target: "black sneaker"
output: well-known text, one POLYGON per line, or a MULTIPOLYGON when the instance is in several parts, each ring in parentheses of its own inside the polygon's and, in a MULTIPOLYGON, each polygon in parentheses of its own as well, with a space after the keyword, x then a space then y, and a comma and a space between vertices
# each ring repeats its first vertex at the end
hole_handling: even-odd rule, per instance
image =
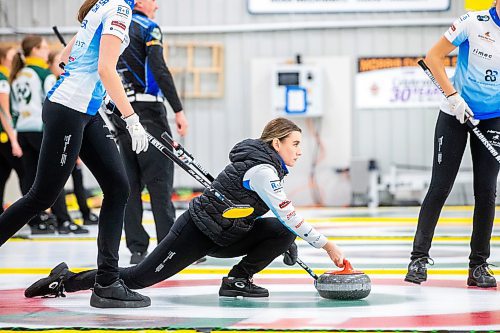
POLYGON ((98 215, 94 214, 95 213, 90 213, 89 216, 83 218, 83 224, 86 225, 98 225, 99 219, 98 215))
POLYGON ((405 278, 405 281, 417 284, 421 284, 423 282, 427 280, 427 264, 434 265, 434 261, 428 257, 423 257, 421 258, 417 258, 412 260, 408 266, 408 271, 405 278))
POLYGON ((96 283, 94 286, 90 302, 90 306, 98 308, 136 308, 147 307, 151 305, 151 301, 149 297, 140 294, 128 288, 121 279, 108 286, 104 287, 96 283))
POLYGON ((64 289, 63 280, 68 271, 68 267, 66 263, 62 262, 52 269, 48 277, 40 279, 27 288, 24 293, 25 297, 30 298, 39 296, 44 297, 65 297, 64 293, 64 289))
POLYGON ((30 225, 31 233, 33 235, 53 234, 55 233, 55 229, 53 225, 46 222, 39 222, 38 224, 30 225))
POLYGON ((67 234, 71 233, 78 234, 85 234, 89 233, 89 230, 78 225, 72 221, 65 221, 58 224, 58 233, 61 234, 67 234))
POLYGON ((234 297, 240 296, 247 297, 268 297, 269 293, 267 289, 258 286, 253 283, 252 279, 242 278, 224 277, 219 291, 219 296, 234 297))
POLYGON ((57 222, 57 218, 54 214, 50 213, 45 212, 47 211, 42 211, 38 216, 41 221, 50 224, 55 225, 57 222))
POLYGON ((140 252, 136 251, 138 252, 132 252, 130 263, 131 264, 136 265, 143 261, 146 257, 148 253, 147 251, 145 252, 140 252))
POLYGON ((491 264, 485 263, 478 266, 469 269, 469 274, 467 282, 467 286, 474 286, 482 288, 488 288, 497 287, 496 280, 491 269, 490 270, 489 265, 491 264))

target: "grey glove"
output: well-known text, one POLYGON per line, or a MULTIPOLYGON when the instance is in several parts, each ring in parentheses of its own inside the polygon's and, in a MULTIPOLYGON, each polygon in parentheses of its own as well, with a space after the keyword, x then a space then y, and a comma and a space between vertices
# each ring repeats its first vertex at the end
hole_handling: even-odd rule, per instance
POLYGON ((285 265, 291 266, 295 265, 297 263, 298 255, 298 251, 297 246, 295 242, 293 242, 290 246, 288 250, 283 254, 284 256, 283 261, 285 265))

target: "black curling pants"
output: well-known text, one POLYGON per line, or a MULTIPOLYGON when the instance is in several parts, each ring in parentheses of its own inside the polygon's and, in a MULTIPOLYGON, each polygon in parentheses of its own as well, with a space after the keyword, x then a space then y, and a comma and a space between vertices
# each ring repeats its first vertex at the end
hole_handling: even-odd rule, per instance
MULTIPOLYGON (((131 148, 131 138, 121 119, 115 120, 117 126, 120 151, 127 173, 131 190, 125 213, 124 229, 127 246, 131 252, 146 252, 149 245, 150 236, 142 225, 143 209, 141 194, 145 187, 148 189, 155 225, 158 244, 167 235, 175 220, 175 209, 171 200, 173 189, 174 167, 173 162, 154 147, 137 155, 131 148)), ((157 102, 132 102, 133 110, 140 116, 140 122, 148 132, 161 141, 161 133, 168 132, 171 136, 171 131, 167 120, 166 109, 163 103, 157 102)))
POLYGON ((0 143, 0 214, 3 213, 4 195, 6 183, 10 175, 12 170, 15 170, 19 179, 20 188, 22 192, 24 173, 24 171, 21 159, 12 155, 11 141, 0 143))
POLYGON ((87 218, 88 219, 90 215, 90 209, 87 203, 87 194, 83 182, 83 173, 81 164, 76 164, 72 172, 73 186, 73 193, 74 193, 83 219, 87 218))
MULTIPOLYGON (((422 205, 419 216, 417 229, 413 244, 413 250, 411 254, 411 259, 429 256, 429 252, 435 229, 438 220, 443 206, 451 190, 458 172, 469 134, 468 127, 459 123, 453 116, 440 111, 435 130, 433 167, 430 186, 422 205)), ((496 188, 499 164, 486 148, 474 134, 470 134, 470 144, 473 168, 473 183, 475 202, 473 221, 473 228, 470 245, 472 250, 469 259, 469 266, 474 267, 486 262, 490 255, 490 241, 495 213, 496 188)), ((498 151, 500 147, 500 118, 495 118, 480 121, 478 127, 498 151)))
MULTIPOLYGON (((41 150, 43 134, 42 132, 18 132, 18 140, 20 145, 23 150, 23 155, 21 159, 23 164, 24 171, 24 177, 21 190, 23 195, 26 195, 34 183, 37 172, 37 168, 41 150)), ((51 204, 52 212, 57 218, 57 222, 60 223, 70 220, 70 216, 67 209, 65 198, 65 192, 61 190, 61 194, 58 196, 53 205, 51 204)), ((28 223, 31 225, 36 225, 41 221, 35 218, 28 223)))
POLYGON ((103 192, 104 197, 100 214, 100 221, 97 242, 98 250, 96 282, 105 286, 110 284, 118 279, 118 252, 123 224, 123 219, 125 207, 129 193, 129 188, 126 173, 114 141, 108 138, 109 133, 99 115, 93 116, 81 113, 56 103, 51 102, 47 99, 44 104, 42 115, 44 126, 44 131, 36 177, 33 185, 27 194, 7 209, 0 217, 0 247, 37 213, 51 206, 59 195, 74 167, 78 154, 96 178, 103 192))
MULTIPOLYGON (((275 218, 263 218, 256 221, 253 227, 244 238, 229 246, 225 247, 218 246, 214 243, 197 228, 187 210, 177 219, 169 233, 146 259, 137 265, 120 269, 120 277, 130 288, 139 289, 151 286, 174 275, 197 260, 207 255, 215 257, 228 258, 244 256, 239 263, 232 268, 228 275, 234 277, 251 277, 266 267, 277 257, 286 251, 294 240, 296 236, 292 233, 275 218)), ((65 290, 70 292, 92 288, 96 272, 94 269, 76 274, 70 273, 65 282, 65 290)))

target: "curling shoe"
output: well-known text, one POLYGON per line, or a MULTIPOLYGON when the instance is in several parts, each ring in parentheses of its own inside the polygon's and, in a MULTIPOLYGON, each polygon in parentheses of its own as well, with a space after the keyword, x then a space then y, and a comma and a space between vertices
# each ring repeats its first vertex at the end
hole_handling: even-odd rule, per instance
POLYGON ((68 271, 68 267, 66 263, 62 262, 52 269, 48 277, 40 279, 27 288, 24 293, 26 298, 31 298, 39 296, 44 297, 65 297, 64 292, 64 288, 63 281, 65 276, 68 271))
POLYGON ((408 271, 405 278, 405 281, 417 284, 421 284, 423 282, 427 280, 427 264, 434 265, 434 261, 428 257, 420 257, 422 258, 417 258, 411 261, 408 266, 408 271))
POLYGON ((492 288, 497 287, 497 283, 492 271, 489 267, 489 263, 484 263, 475 267, 469 268, 469 273, 467 281, 467 286, 475 286, 481 288, 492 288))
POLYGON ((252 279, 244 278, 224 277, 219 291, 219 296, 232 297, 242 296, 243 297, 268 297, 269 293, 267 289, 258 286, 254 284, 252 279))
POLYGON ((94 286, 90 302, 90 306, 98 308, 139 308, 151 306, 151 302, 150 298, 137 292, 133 291, 124 284, 123 280, 120 279, 108 286, 103 287, 97 283, 94 286))

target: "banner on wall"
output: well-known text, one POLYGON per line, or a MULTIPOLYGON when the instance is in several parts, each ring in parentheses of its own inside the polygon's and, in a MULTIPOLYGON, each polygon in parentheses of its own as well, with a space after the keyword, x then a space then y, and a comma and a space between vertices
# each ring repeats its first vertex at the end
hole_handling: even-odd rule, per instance
POLYGON ((248 9, 251 14, 269 14, 292 13, 324 13, 369 12, 389 12, 412 11, 443 11, 449 9, 451 0, 341 0, 343 1, 335 0, 248 0, 248 9))
MULTIPOLYGON (((442 99, 442 93, 438 90, 419 66, 416 62, 422 57, 375 57, 371 58, 362 58, 358 59, 358 72, 356 76, 355 102, 358 109, 375 109, 408 108, 437 107, 442 99)), ((457 59, 456 56, 446 57, 446 70, 449 77, 453 75, 457 59)))

